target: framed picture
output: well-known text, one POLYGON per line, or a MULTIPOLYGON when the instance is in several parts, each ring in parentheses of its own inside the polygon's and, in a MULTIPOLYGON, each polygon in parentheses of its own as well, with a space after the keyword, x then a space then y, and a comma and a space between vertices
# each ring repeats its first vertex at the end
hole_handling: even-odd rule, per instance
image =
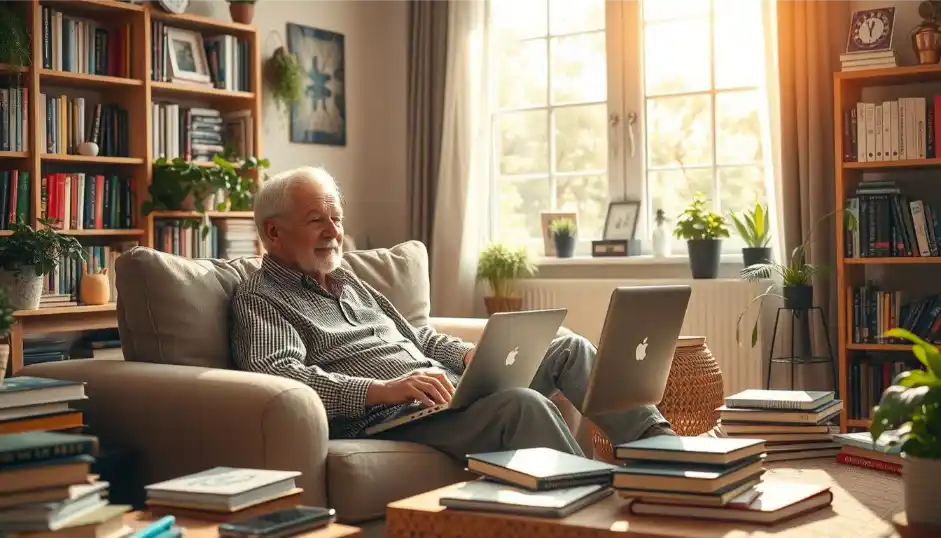
POLYGON ((345 35, 291 23, 287 23, 288 51, 295 54, 306 76, 306 85, 303 100, 291 106, 290 121, 290 142, 295 143, 306 143, 345 146, 347 137, 345 90, 345 35))
POLYGON ((577 230, 578 222, 577 213, 571 212, 541 212, 541 227, 544 244, 544 254, 547 258, 556 256, 556 252, 555 243, 550 228, 552 222, 559 220, 569 219, 575 222, 577 230))
POLYGON ((610 240, 615 239, 622 240, 633 239, 635 235, 640 207, 640 202, 635 200, 612 202, 609 205, 604 227, 603 240, 610 240))
POLYGON ((203 39, 201 33, 183 29, 166 27, 169 53, 170 77, 172 82, 181 82, 208 85, 212 85, 203 39))

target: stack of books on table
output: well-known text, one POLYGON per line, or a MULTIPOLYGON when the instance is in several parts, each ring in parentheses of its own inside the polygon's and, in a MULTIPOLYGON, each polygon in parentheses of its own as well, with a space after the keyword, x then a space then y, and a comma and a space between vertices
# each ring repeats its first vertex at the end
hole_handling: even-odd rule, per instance
POLYGON ((829 505, 833 499, 828 486, 763 480, 764 470, 765 446, 761 439, 666 436, 658 436, 616 446, 614 455, 625 464, 614 472, 613 486, 620 497, 631 499, 630 512, 639 515, 681 517, 772 524, 829 505))
POLYGON ((242 468, 216 467, 204 471, 145 486, 147 496, 146 503, 151 514, 156 517, 167 516, 217 522, 224 522, 251 517, 299 505, 302 489, 296 486, 296 478, 302 474, 296 471, 266 470, 242 468))
POLYGON ((852 71, 898 67, 897 56, 894 50, 886 50, 888 51, 865 52, 847 53, 841 54, 841 71, 852 71))
POLYGON ((107 499, 108 483, 99 480, 89 472, 98 448, 98 439, 92 436, 54 432, 27 432, 23 433, 0 435, 0 534, 30 538, 68 537, 73 538, 117 538, 129 534, 130 529, 122 519, 131 506, 110 504, 107 499))
POLYGON ((0 386, 0 434, 8 434, 35 431, 69 431, 83 428, 83 415, 80 410, 72 408, 70 404, 86 399, 84 383, 66 380, 57 380, 23 376, 4 379, 0 386))
POLYGON ((833 458, 839 450, 839 445, 833 441, 833 435, 839 432, 839 427, 833 423, 838 420, 843 406, 842 401, 835 398, 833 391, 799 391, 750 389, 725 398, 725 404, 718 409, 720 417, 719 426, 721 433, 730 438, 757 438, 765 441, 768 462, 812 458, 833 458))
MULTIPOLYGON (((897 474, 902 474, 901 445, 890 445, 881 439, 878 443, 874 443, 870 432, 856 432, 834 435, 834 439, 841 447, 836 457, 837 462, 844 464, 874 469, 897 474)), ((886 432, 890 434, 895 432, 886 432)))
POLYGON ((557 518, 566 516, 608 496, 613 492, 611 488, 612 475, 617 466, 604 462, 597 461, 547 448, 529 448, 467 455, 467 469, 481 477, 450 491, 439 499, 440 504, 450 509, 498 512, 529 516, 557 518))

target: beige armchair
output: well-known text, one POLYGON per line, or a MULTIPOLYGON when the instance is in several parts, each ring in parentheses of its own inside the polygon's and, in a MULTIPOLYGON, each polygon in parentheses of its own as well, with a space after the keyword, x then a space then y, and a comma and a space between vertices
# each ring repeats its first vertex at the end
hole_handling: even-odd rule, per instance
MULTIPOLYGON (((122 255, 116 263, 119 327, 125 361, 75 360, 29 366, 21 374, 87 382, 86 422, 104 443, 113 443, 133 451, 139 459, 141 480, 150 483, 216 466, 234 466, 302 471, 303 503, 335 508, 341 521, 369 527, 380 525, 388 502, 468 478, 463 466, 436 450, 417 444, 377 440, 329 440, 326 414, 316 391, 300 383, 277 377, 234 370, 229 355, 229 301, 238 284, 260 265, 260 258, 232 260, 191 260, 140 247, 122 255)), ((429 318, 427 255, 423 244, 413 241, 388 249, 348 252, 343 262, 389 298, 412 324, 430 324, 438 330, 475 342, 483 329, 484 319, 429 318)), ((578 413, 569 408, 563 410, 575 431, 578 413)))

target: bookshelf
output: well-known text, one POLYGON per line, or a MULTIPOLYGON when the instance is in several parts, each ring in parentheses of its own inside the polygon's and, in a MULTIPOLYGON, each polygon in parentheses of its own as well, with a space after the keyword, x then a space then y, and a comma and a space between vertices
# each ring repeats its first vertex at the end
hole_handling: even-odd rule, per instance
MULTIPOLYGON (((261 157, 262 121, 260 39, 254 26, 190 14, 172 15, 150 2, 133 3, 114 0, 30 0, 14 3, 28 25, 31 35, 29 67, 0 65, 0 88, 20 87, 21 117, 9 121, 14 125, 23 120, 14 144, 0 148, 0 173, 28 175, 28 199, 19 201, 17 216, 23 215, 32 227, 40 227, 39 216, 49 216, 51 201, 44 176, 63 174, 81 175, 83 187, 87 178, 104 176, 124 190, 112 198, 118 205, 109 219, 84 214, 85 222, 61 231, 77 238, 84 246, 120 249, 121 245, 136 244, 158 248, 157 223, 172 220, 202 219, 202 214, 191 211, 158 211, 143 216, 140 203, 148 199, 156 155, 154 103, 216 110, 223 115, 240 112, 250 116, 247 154, 261 157), (199 32, 205 38, 226 35, 235 37, 239 43, 240 91, 168 81, 153 71, 159 59, 151 53, 161 40, 154 32, 155 24, 199 32), (72 27, 74 43, 67 68, 57 68, 66 62, 68 39, 51 39, 49 10, 62 14, 65 19, 90 21, 90 25, 72 27), (94 157, 77 154, 76 137, 87 135, 96 116, 101 118, 100 153, 94 157), (92 113, 96 104, 115 110, 108 115, 92 113), (83 110, 71 103, 80 97, 86 105, 83 110), (54 103, 56 96, 64 96, 61 107, 54 103), (53 114, 58 114, 59 124, 51 123, 53 114), (48 60, 57 54, 53 70, 48 60), (105 31, 101 36, 90 27, 105 31), (100 68, 89 67, 96 60, 100 68), (106 127, 114 129, 105 135, 106 127)), ((78 330, 117 326, 114 304, 99 307, 79 305, 18 312, 12 336, 12 374, 22 365, 22 348, 14 343, 26 333, 65 327, 78 330)), ((251 219, 251 211, 208 212, 210 220, 251 219)), ((255 171, 252 179, 259 182, 264 175, 255 171)), ((0 128, 0 138, 11 131, 0 128)), ((0 228, 0 236, 11 233, 0 228)), ((0 212, 11 210, 9 203, 0 212)))
POLYGON ((941 132, 941 65, 936 64, 834 73, 834 101, 835 211, 848 211, 856 217, 857 229, 847 230, 843 218, 836 218, 836 270, 838 286, 838 351, 839 391, 845 403, 840 422, 843 431, 870 427, 871 408, 878 404, 879 396, 900 370, 917 366, 908 344, 885 341, 878 336, 893 326, 906 328, 928 340, 941 329, 941 301, 936 295, 941 289, 930 275, 941 266, 941 200, 935 183, 941 168, 941 149, 937 149, 941 132))

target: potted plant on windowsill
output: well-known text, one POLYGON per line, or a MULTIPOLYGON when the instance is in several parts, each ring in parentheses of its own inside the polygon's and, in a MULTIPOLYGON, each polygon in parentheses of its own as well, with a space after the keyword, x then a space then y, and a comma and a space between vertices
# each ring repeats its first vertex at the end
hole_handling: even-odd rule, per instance
POLYGON ((701 193, 697 193, 692 202, 679 216, 674 230, 674 237, 686 240, 691 271, 693 279, 713 279, 717 277, 721 252, 722 238, 730 237, 725 217, 706 209, 707 200, 701 193))
POLYGON ((905 371, 895 377, 891 386, 884 391, 878 404, 875 408, 870 429, 873 442, 886 442, 890 445, 900 445, 903 462, 904 501, 907 520, 910 524, 931 526, 941 532, 941 516, 937 496, 941 482, 941 353, 934 344, 930 344, 908 331, 896 328, 886 332, 885 336, 909 341, 913 344, 912 352, 924 368, 905 371))
POLYGON ((729 214, 739 235, 746 244, 742 251, 744 266, 748 267, 762 263, 767 263, 771 261, 771 249, 768 245, 771 239, 767 208, 758 203, 753 210, 747 210, 738 215, 734 213, 729 214))
POLYGON ((525 249, 512 249, 504 245, 496 243, 487 247, 479 256, 477 272, 477 281, 487 281, 491 289, 491 294, 484 298, 488 314, 519 311, 522 307, 522 298, 514 293, 513 286, 517 280, 529 277, 536 273, 536 268, 525 249))
POLYGON ((575 222, 571 219, 566 218, 553 221, 550 225, 550 232, 553 237, 557 258, 571 258, 574 253, 577 235, 577 228, 575 222))
POLYGON ((0 382, 1 384, 5 376, 10 350, 7 340, 10 330, 14 322, 13 314, 15 310, 9 300, 5 291, 0 287, 0 382))
POLYGON ((73 237, 61 234, 55 229, 51 221, 40 219, 41 228, 35 231, 31 226, 21 223, 13 223, 9 226, 13 233, 8 236, 0 237, 0 288, 4 289, 14 309, 34 309, 39 307, 43 286, 43 276, 49 274, 63 259, 81 262, 87 261, 87 255, 81 244, 73 237))

